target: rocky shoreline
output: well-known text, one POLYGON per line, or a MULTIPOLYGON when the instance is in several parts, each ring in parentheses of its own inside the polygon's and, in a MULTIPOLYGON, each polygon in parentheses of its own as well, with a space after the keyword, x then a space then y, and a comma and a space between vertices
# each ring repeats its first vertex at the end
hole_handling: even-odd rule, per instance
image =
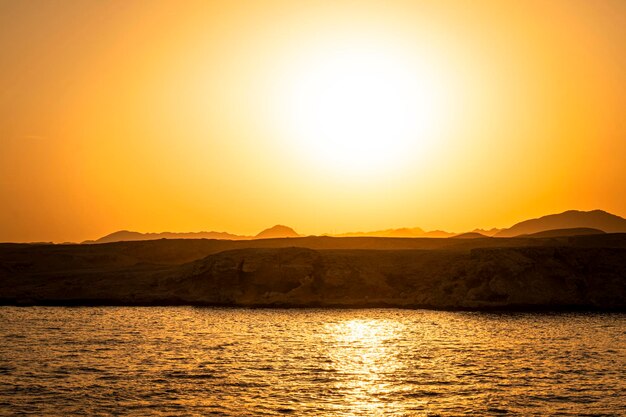
POLYGON ((373 238, 381 248, 351 249, 346 247, 363 245, 360 241, 346 242, 340 237, 322 245, 318 238, 290 239, 273 239, 256 243, 257 247, 234 247, 226 241, 156 241, 82 246, 78 245, 0 245, 0 305, 175 305, 301 308, 356 308, 379 307, 418 308, 453 310, 556 310, 626 311, 626 234, 610 234, 605 236, 581 236, 558 239, 535 239, 531 242, 509 239, 478 239, 455 246, 446 246, 446 239, 426 239, 430 249, 417 249, 415 239, 398 239, 392 244, 385 238, 373 238))

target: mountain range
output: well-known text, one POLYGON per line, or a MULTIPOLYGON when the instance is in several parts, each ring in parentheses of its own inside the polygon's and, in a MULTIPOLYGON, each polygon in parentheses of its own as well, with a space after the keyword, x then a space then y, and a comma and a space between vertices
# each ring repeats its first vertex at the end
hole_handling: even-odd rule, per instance
MULTIPOLYGON (((453 233, 439 230, 425 231, 419 227, 390 229, 365 232, 351 232, 325 236, 340 237, 384 237, 407 238, 422 238, 426 237, 441 238, 453 237, 460 238, 483 238, 494 237, 499 238, 524 236, 529 237, 549 237, 626 232, 626 219, 602 210, 584 211, 570 210, 562 213, 548 215, 538 218, 526 220, 515 224, 509 228, 501 229, 495 228, 487 230, 483 229, 477 229, 464 233, 453 233)), ((283 225, 277 225, 264 230, 253 236, 238 235, 225 232, 197 232, 175 233, 171 232, 153 233, 143 233, 123 230, 109 234, 94 241, 87 241, 82 243, 104 243, 122 241, 132 241, 164 239, 207 239, 240 240, 301 237, 294 229, 283 225)))
POLYGON ((196 232, 182 232, 178 233, 172 232, 150 233, 143 233, 124 230, 115 232, 93 241, 86 241, 82 243, 106 243, 122 241, 135 241, 165 239, 212 239, 241 240, 296 237, 301 236, 289 227, 281 225, 277 225, 264 230, 253 236, 238 235, 225 232, 208 231, 196 232))
POLYGON ((601 210, 585 211, 570 210, 559 214, 553 214, 520 222, 507 229, 502 230, 495 234, 495 237, 511 237, 523 235, 528 235, 545 231, 552 230, 578 228, 588 228, 597 229, 607 233, 626 232, 626 219, 621 217, 601 210))

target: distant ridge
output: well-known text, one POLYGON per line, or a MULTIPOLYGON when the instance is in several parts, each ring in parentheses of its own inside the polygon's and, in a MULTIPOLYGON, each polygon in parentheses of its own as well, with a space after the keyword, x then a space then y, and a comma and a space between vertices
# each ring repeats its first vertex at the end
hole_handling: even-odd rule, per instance
POLYGON ((491 237, 477 232, 466 232, 468 233, 464 233, 452 236, 449 238, 456 239, 469 239, 486 238, 491 237))
POLYGON ((278 238, 295 237, 300 237, 300 235, 291 228, 283 225, 276 225, 272 227, 264 230, 259 233, 254 237, 257 239, 278 238))
POLYGON ((521 235, 518 237, 544 238, 555 237, 577 236, 588 235, 606 234, 607 233, 599 229, 589 228, 570 228, 566 229, 559 229, 549 230, 527 235, 521 235))
POLYGON ((494 237, 513 237, 523 235, 529 235, 544 231, 564 229, 581 228, 586 228, 597 229, 609 233, 622 232, 626 232, 626 219, 606 212, 601 210, 585 211, 570 210, 559 214, 554 214, 541 217, 520 222, 508 229, 503 230, 497 233, 494 237))
POLYGON ((418 227, 412 228, 403 228, 380 230, 376 231, 364 232, 350 232, 334 235, 332 236, 339 237, 420 237, 424 235, 424 230, 418 227))
POLYGON ((163 239, 225 239, 236 240, 249 239, 249 237, 235 235, 225 232, 190 232, 176 233, 172 232, 152 233, 144 233, 122 230, 110 234, 93 241, 87 241, 82 243, 106 243, 124 241, 137 241, 163 239))
POLYGON ((402 228, 373 231, 363 232, 351 232, 329 235, 335 237, 384 237, 407 238, 427 237, 438 238, 445 238, 454 236, 454 233, 439 230, 429 231, 425 231, 417 226, 412 228, 402 228))
POLYGON ((456 234, 454 233, 448 232, 440 230, 435 230, 433 231, 429 231, 424 233, 421 237, 441 238, 445 238, 454 236, 456 234))
POLYGON ((488 237, 494 236, 495 235, 504 229, 493 228, 491 229, 477 229, 479 228, 475 229, 471 232, 479 233, 488 237))
MULTIPOLYGON (((601 210, 585 211, 570 210, 559 214, 553 214, 520 222, 507 229, 475 229, 469 232, 458 234, 440 230, 426 231, 418 227, 390 229, 364 232, 350 232, 338 234, 329 234, 323 236, 336 237, 427 238, 446 238, 451 237, 462 238, 507 237, 523 236, 528 237, 550 237, 584 235, 606 233, 626 233, 626 219, 601 210)), ((264 239, 294 237, 301 237, 293 228, 282 225, 276 225, 253 236, 238 235, 226 232, 190 232, 176 233, 172 232, 152 233, 143 233, 125 230, 115 232, 93 241, 86 241, 81 243, 104 243, 124 241, 136 241, 166 239, 205 239, 238 240, 264 239)))
POLYGON ((102 243, 107 243, 125 241, 141 241, 163 239, 209 239, 232 240, 245 240, 271 238, 294 237, 301 236, 291 228, 283 225, 277 225, 264 230, 255 236, 238 235, 225 232, 217 232, 213 231, 205 232, 185 232, 177 233, 173 232, 145 233, 124 230, 115 232, 95 240, 84 241, 83 244, 102 243))

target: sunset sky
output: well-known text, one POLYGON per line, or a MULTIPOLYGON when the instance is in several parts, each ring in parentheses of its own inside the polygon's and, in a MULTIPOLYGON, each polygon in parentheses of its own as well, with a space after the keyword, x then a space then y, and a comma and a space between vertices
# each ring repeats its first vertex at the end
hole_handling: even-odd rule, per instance
POLYGON ((83 241, 122 229, 145 232, 217 230, 250 235, 277 223, 289 225, 302 234, 316 234, 415 226, 461 232, 475 228, 506 227, 525 219, 572 209, 602 209, 626 217, 626 1, 182 1, 0 1, 0 241, 83 241))

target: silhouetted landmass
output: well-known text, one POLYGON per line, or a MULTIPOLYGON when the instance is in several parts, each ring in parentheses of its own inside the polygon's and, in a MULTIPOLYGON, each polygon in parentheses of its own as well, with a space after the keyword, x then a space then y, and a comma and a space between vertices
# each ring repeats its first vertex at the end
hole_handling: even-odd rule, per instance
POLYGON ((478 228, 471 231, 474 232, 479 233, 486 236, 491 237, 495 235, 504 229, 495 228, 489 229, 478 229, 478 228))
POLYGON ((469 239, 484 238, 489 237, 477 232, 466 232, 468 233, 464 233, 452 236, 449 238, 460 239, 469 239))
POLYGON ((300 237, 301 236, 291 228, 283 225, 276 225, 264 230, 259 233, 254 237, 257 239, 280 238, 300 237))
POLYGON ((579 228, 591 228, 600 230, 609 233, 622 233, 626 232, 626 219, 606 212, 601 210, 587 211, 581 211, 571 210, 562 213, 544 216, 537 219, 527 220, 516 224, 510 228, 498 232, 494 237, 511 237, 523 235, 527 235, 549 230, 579 228))
POLYGON ((0 302, 4 304, 104 305, 167 305, 276 306, 306 307, 319 306, 385 306, 454 309, 578 309, 626 310, 626 233, 548 238, 527 237, 506 239, 361 238, 311 237, 241 241, 227 240, 165 240, 122 242, 97 245, 48 245, 0 244, 0 302))
POLYGON ((419 237, 434 237, 439 238, 446 237, 450 237, 454 235, 454 233, 439 230, 431 231, 425 231, 417 226, 413 228, 402 228, 373 231, 363 232, 351 232, 334 235, 336 237, 410 237, 414 238, 419 237))
POLYGON ((557 237, 571 236, 588 235, 603 234, 607 233, 599 229, 587 228, 567 228, 569 229, 564 229, 548 230, 527 235, 521 235, 525 237, 542 238, 557 237))
POLYGON ((244 239, 248 239, 251 237, 235 235, 225 232, 188 232, 176 233, 172 232, 150 233, 143 233, 124 230, 112 233, 94 241, 87 241, 82 243, 106 243, 124 241, 138 241, 145 240, 168 239, 230 239, 235 240, 244 239))
POLYGON ((412 228, 403 228, 380 230, 376 231, 362 232, 349 232, 335 235, 333 236, 340 237, 360 237, 364 236, 377 237, 422 237, 425 231, 418 227, 412 228))
POLYGON ((178 232, 143 233, 125 230, 112 233, 93 241, 86 241, 82 243, 106 243, 128 241, 138 241, 164 239, 213 239, 236 240, 244 240, 270 238, 295 237, 301 236, 292 229, 286 226, 278 225, 264 230, 255 236, 238 235, 225 232, 217 232, 213 231, 207 232, 178 232))
MULTIPOLYGON (((471 237, 473 233, 478 233, 487 237, 510 237, 533 234, 545 231, 572 229, 595 229, 609 233, 626 232, 626 219, 600 210, 585 212, 572 210, 559 214, 550 215, 521 222, 508 229, 475 229, 469 233, 456 234, 441 230, 425 231, 419 227, 391 229, 365 232, 349 232, 331 236, 340 237, 405 237, 420 238, 424 237, 437 238, 460 236, 471 237)), ((143 233, 128 231, 118 231, 93 241, 86 241, 82 243, 105 243, 123 241, 131 241, 165 239, 216 239, 241 240, 292 237, 301 236, 288 226, 276 225, 259 233, 255 236, 246 236, 233 234, 225 232, 199 232, 177 233, 170 232, 154 233, 143 233)))
POLYGON ((422 237, 437 238, 445 238, 454 236, 456 234, 440 230, 433 230, 435 231, 431 231, 425 232, 423 233, 422 237))

